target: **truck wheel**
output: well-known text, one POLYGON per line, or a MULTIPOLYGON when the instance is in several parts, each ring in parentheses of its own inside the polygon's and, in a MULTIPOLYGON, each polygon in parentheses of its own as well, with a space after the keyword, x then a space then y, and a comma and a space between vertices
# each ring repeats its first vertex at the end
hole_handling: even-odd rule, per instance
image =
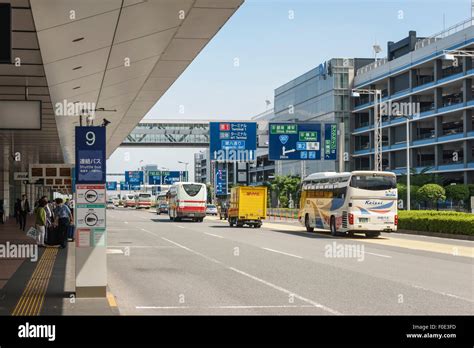
POLYGON ((307 215, 306 213, 305 219, 305 223, 306 231, 309 232, 313 232, 314 230, 314 228, 310 226, 309 217, 308 213, 307 215))
POLYGON ((174 218, 171 216, 169 216, 170 220, 173 221, 174 221, 174 218))
POLYGON ((337 236, 338 234, 336 225, 336 221, 334 216, 331 216, 330 221, 330 225, 331 235, 333 236, 337 236))
POLYGON ((367 232, 365 233, 366 237, 367 238, 374 238, 380 236, 380 232, 367 232))
POLYGON ((229 226, 232 227, 234 226, 234 223, 232 219, 229 219, 229 226))

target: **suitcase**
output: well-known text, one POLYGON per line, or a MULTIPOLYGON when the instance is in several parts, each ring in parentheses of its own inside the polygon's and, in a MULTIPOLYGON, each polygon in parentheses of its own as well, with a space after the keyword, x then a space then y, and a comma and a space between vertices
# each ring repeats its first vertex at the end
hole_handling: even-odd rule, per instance
POLYGON ((67 238, 73 241, 74 241, 75 227, 75 226, 71 224, 71 225, 68 226, 67 234, 67 238))
POLYGON ((45 243, 49 245, 60 245, 61 243, 61 239, 60 232, 58 227, 51 226, 48 228, 46 241, 45 243))

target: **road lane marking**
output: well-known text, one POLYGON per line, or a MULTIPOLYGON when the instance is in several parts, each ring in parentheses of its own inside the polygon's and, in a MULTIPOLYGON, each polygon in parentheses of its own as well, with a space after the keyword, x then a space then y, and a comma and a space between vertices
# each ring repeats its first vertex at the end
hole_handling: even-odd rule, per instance
POLYGON ((233 271, 250 278, 268 286, 274 289, 287 294, 296 298, 304 302, 306 302, 316 307, 324 310, 332 314, 337 315, 342 314, 335 310, 309 299, 290 291, 284 288, 269 282, 262 279, 240 270, 233 267, 228 267, 233 271))
POLYGON ((222 236, 206 232, 203 233, 205 234, 219 238, 225 238, 222 236))
MULTIPOLYGON (((126 247, 127 248, 174 248, 174 246, 165 245, 153 246, 152 245, 148 246, 131 245, 126 247)), ((115 246, 110 245, 107 247, 112 248, 125 248, 123 245, 115 246)))
POLYGON ((414 288, 442 295, 462 300, 469 302, 474 303, 474 300, 462 297, 452 294, 434 290, 420 286, 412 284, 411 286, 414 288))
POLYGON ((316 307, 324 310, 332 314, 339 315, 339 312, 328 307, 297 294, 279 286, 272 283, 266 281, 257 277, 235 268, 227 265, 222 262, 205 255, 180 244, 163 237, 159 237, 188 251, 220 265, 233 271, 257 281, 262 283, 272 288, 285 293, 299 299, 304 302, 306 302, 316 307))
MULTIPOLYGON (((355 238, 357 239, 347 238, 346 241, 355 241, 365 243, 369 243, 394 247, 423 251, 446 254, 454 256, 462 256, 472 258, 474 258, 474 248, 471 246, 444 243, 434 242, 392 237, 385 236, 380 238, 373 239, 355 238)), ((344 237, 334 237, 329 234, 329 231, 323 230, 316 230, 310 233, 304 231, 304 227, 295 224, 294 226, 286 224, 273 223, 263 222, 262 228, 272 231, 272 230, 292 232, 313 236, 321 235, 327 238, 334 238, 344 240, 344 237)), ((211 219, 215 221, 221 221, 217 219, 211 219)))
POLYGON ((204 258, 215 263, 225 266, 223 263, 213 258, 198 252, 191 249, 187 247, 175 242, 163 237, 159 237, 166 241, 175 245, 188 251, 204 258))
POLYGON ((176 227, 184 229, 186 228, 184 226, 176 225, 176 227))
POLYGON ((128 224, 128 222, 126 221, 123 222, 126 224, 128 224))
POLYGON ((276 308, 315 308, 311 305, 223 305, 221 306, 136 306, 135 309, 255 309, 276 308))
POLYGON ((296 255, 280 251, 268 248, 262 247, 262 249, 273 252, 278 253, 292 257, 296 258, 303 259, 303 257, 296 255))
POLYGON ((368 254, 381 257, 388 258, 392 258, 392 256, 380 254, 368 252, 365 252, 363 253, 368 254))
POLYGON ((121 249, 107 249, 106 253, 109 254, 124 254, 124 251, 121 249))

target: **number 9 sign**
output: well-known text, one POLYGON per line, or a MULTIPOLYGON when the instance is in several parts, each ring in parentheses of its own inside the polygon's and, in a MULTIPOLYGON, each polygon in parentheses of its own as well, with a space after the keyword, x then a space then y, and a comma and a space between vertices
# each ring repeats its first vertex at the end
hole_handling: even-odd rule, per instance
POLYGON ((86 134, 86 144, 89 146, 93 146, 95 143, 96 137, 94 132, 92 131, 88 131, 86 134))

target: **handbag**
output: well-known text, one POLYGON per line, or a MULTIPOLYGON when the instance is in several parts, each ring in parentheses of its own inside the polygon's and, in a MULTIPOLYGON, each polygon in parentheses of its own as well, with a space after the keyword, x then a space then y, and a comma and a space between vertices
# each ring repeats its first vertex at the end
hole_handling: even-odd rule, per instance
POLYGON ((36 239, 38 234, 38 232, 33 226, 29 228, 26 234, 27 236, 31 238, 36 239))

